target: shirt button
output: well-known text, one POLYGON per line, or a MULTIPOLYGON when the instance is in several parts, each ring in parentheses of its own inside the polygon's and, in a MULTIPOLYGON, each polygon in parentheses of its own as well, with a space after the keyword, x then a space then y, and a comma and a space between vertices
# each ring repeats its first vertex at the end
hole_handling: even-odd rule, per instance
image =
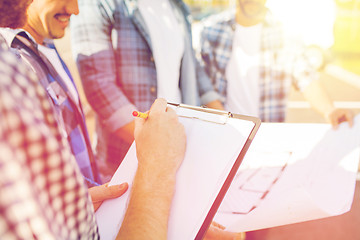
POLYGON ((151 88, 150 86, 150 91, 151 93, 155 93, 156 91, 156 89, 153 85, 151 88))
POLYGON ((151 63, 152 62, 154 62, 154 57, 152 55, 150 58, 151 63))

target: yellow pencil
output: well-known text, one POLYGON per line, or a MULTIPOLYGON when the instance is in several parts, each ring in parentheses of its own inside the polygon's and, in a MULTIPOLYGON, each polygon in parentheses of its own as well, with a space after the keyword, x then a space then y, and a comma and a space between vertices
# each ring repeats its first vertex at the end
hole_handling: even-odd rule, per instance
POLYGON ((142 118, 146 120, 148 118, 148 114, 137 111, 133 111, 133 113, 132 113, 134 117, 138 117, 142 118))

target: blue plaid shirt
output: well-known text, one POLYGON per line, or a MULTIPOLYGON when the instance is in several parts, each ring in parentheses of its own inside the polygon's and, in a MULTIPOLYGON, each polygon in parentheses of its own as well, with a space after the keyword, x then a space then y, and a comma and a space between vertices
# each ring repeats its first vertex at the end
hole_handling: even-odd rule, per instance
MULTIPOLYGON (((138 8, 136 0, 79 0, 80 15, 71 18, 72 49, 77 63, 88 101, 97 114, 99 121, 97 132, 98 136, 97 157, 119 163, 126 152, 128 145, 113 132, 134 120, 131 112, 135 110, 148 111, 157 96, 157 77, 156 68, 152 52, 151 41, 147 27, 138 8)), ((197 61, 192 47, 190 19, 188 8, 181 0, 169 0, 173 8, 184 34, 185 49, 181 64, 179 85, 182 96, 182 102, 193 105, 205 104, 219 98, 210 81, 197 61)))
MULTIPOLYGON (((282 122, 285 120, 286 106, 291 84, 293 84, 297 89, 302 90, 313 80, 318 78, 317 72, 312 68, 303 54, 304 46, 297 41, 290 41, 293 39, 285 39, 281 26, 269 12, 263 22, 261 46, 260 73, 259 90, 260 88, 259 111, 261 120, 265 122, 282 122)), ((224 102, 226 97, 227 82, 225 72, 232 53, 232 45, 236 21, 235 20, 235 11, 226 11, 203 21, 204 27, 201 34, 201 53, 202 63, 216 90, 220 93, 224 102)))
MULTIPOLYGON (((28 34, 24 30, 1 29, 0 32, 5 38, 9 46, 17 49, 16 53, 26 60, 31 66, 39 77, 40 78, 40 82, 47 91, 49 99, 53 104, 58 123, 62 126, 63 134, 68 140, 79 167, 89 186, 96 185, 101 182, 99 178, 93 153, 91 147, 88 133, 86 128, 85 119, 82 110, 81 103, 70 95, 63 81, 55 70, 52 76, 46 73, 41 66, 41 63, 32 55, 27 51, 19 46, 14 46, 14 39, 19 34, 27 36, 28 40, 32 42, 35 47, 37 47, 36 43, 32 41, 28 34)), ((62 60, 58 54, 58 56, 64 69, 72 81, 72 78, 68 69, 62 60)), ((55 46, 50 42, 47 47, 54 49, 56 51, 55 46)), ((51 63, 48 61, 44 61, 50 68, 51 63)), ((42 55, 42 59, 46 59, 46 57, 42 55)))

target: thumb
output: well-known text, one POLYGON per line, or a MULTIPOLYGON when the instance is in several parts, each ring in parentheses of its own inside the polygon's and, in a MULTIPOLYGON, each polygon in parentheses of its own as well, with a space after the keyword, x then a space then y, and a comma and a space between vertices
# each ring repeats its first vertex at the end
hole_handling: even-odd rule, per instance
MULTIPOLYGON (((147 120, 139 117, 135 117, 134 121, 135 123, 134 135, 135 139, 136 137, 141 130, 143 126, 146 121, 147 120)), ((149 111, 144 112, 147 114, 149 114, 149 111)))
POLYGON ((128 184, 127 183, 123 183, 119 185, 108 186, 108 184, 105 184, 100 186, 89 188, 89 193, 91 197, 94 207, 95 211, 99 208, 103 201, 119 197, 125 193, 126 192, 128 188, 128 184))
POLYGON ((139 132, 141 132, 141 129, 144 123, 145 123, 145 119, 139 118, 135 118, 134 120, 135 124, 134 133, 135 140, 139 132))

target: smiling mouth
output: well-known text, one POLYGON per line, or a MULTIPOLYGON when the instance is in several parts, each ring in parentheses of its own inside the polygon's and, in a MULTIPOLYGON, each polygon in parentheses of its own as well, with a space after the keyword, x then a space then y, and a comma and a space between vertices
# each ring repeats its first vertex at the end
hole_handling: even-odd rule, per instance
POLYGON ((63 23, 65 23, 69 22, 70 18, 70 15, 55 15, 55 18, 59 21, 63 23))

